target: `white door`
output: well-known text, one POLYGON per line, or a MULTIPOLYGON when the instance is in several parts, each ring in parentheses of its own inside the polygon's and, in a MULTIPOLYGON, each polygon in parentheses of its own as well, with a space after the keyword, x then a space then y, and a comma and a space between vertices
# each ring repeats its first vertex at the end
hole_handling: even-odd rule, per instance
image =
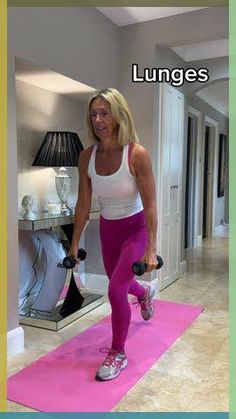
POLYGON ((159 247, 164 261, 164 266, 160 272, 160 289, 165 287, 177 279, 180 275, 180 257, 181 235, 181 211, 182 189, 183 151, 183 133, 184 111, 184 95, 169 85, 162 86, 160 109, 161 127, 160 133, 161 151, 161 167, 159 173, 162 182, 158 182, 160 190, 158 194, 160 196, 161 208, 159 208, 160 219, 159 228, 161 231, 160 238, 161 242, 159 247))

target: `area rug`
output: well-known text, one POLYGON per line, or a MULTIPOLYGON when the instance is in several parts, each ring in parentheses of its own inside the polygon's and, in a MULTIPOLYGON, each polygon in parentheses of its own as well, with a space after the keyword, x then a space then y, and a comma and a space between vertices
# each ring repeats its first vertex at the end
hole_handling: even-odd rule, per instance
POLYGON ((40 411, 47 412, 109 412, 143 376, 150 368, 184 332, 199 315, 203 311, 203 307, 158 300, 155 303, 155 313, 152 319, 147 322, 143 321, 140 314, 140 310, 132 305, 132 318, 126 345, 126 352, 129 364, 115 380, 103 382, 95 381, 94 376, 99 365, 105 357, 98 349, 103 347, 109 347, 111 339, 110 315, 103 319, 22 370, 8 379, 8 399, 40 411))

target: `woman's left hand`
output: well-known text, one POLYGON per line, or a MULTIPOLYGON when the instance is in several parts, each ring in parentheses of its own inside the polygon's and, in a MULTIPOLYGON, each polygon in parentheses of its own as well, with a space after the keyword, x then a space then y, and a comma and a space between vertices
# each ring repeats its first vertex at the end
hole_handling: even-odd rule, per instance
POLYGON ((144 256, 141 261, 147 264, 147 267, 146 272, 150 272, 156 268, 158 264, 158 263, 155 250, 147 250, 144 255, 144 256))

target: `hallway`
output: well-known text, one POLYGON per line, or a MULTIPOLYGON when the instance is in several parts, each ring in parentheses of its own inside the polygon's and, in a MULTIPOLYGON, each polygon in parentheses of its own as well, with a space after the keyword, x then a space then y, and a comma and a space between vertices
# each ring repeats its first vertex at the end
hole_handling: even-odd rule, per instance
MULTIPOLYGON (((160 299, 192 304, 202 304, 205 310, 199 317, 163 356, 152 367, 149 371, 120 402, 113 411, 118 412, 175 412, 228 411, 228 240, 227 235, 204 241, 201 248, 187 250, 187 273, 174 283, 160 293, 160 299)), ((24 353, 9 359, 9 375, 11 375, 90 326, 110 313, 109 305, 106 303, 99 307, 57 333, 46 330, 24 327, 26 347, 24 353)), ((32 409, 8 401, 8 411, 32 411, 32 409)), ((122 380, 122 374, 117 381, 122 380)))

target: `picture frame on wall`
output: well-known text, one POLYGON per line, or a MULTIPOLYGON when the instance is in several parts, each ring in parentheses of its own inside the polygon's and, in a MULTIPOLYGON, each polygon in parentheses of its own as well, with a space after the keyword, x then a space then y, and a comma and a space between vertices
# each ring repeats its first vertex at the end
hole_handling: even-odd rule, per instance
POLYGON ((222 197, 224 196, 225 184, 226 161, 226 135, 221 133, 219 136, 219 151, 218 170, 218 182, 217 197, 222 197))

